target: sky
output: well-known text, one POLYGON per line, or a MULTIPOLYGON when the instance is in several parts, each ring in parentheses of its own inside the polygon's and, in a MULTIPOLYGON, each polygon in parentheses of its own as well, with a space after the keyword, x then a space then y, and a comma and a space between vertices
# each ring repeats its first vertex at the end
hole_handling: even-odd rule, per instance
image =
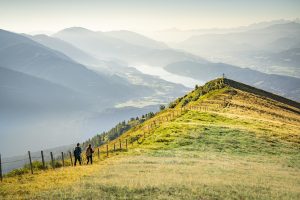
POLYGON ((49 31, 54 32, 68 27, 79 26, 95 30, 104 30, 102 31, 127 29, 128 30, 151 31, 162 30, 176 27, 183 30, 205 28, 227 28, 241 26, 264 21, 269 21, 277 19, 294 19, 300 17, 300 0, 191 0, 0 0, 0 28, 17 32, 49 31))

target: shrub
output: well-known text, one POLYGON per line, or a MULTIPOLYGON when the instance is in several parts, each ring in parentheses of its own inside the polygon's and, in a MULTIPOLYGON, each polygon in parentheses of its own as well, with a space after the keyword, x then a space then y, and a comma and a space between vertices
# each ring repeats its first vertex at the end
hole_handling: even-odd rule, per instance
POLYGON ((42 162, 38 161, 33 161, 32 164, 33 168, 36 169, 43 169, 43 165, 42 162))
POLYGON ((183 106, 187 105, 189 103, 189 99, 184 99, 182 105, 183 106))
POLYGON ((29 171, 27 168, 21 168, 19 169, 15 169, 10 172, 7 174, 5 175, 8 177, 16 176, 17 174, 17 176, 22 175, 30 172, 29 171))
POLYGON ((174 102, 170 102, 172 103, 169 103, 168 107, 170 108, 174 108, 177 104, 174 102))
POLYGON ((54 161, 54 166, 55 168, 59 168, 62 167, 62 163, 58 161, 54 161))
POLYGON ((159 111, 163 111, 165 109, 165 105, 160 105, 159 109, 161 110, 159 111))
POLYGON ((137 135, 130 138, 130 143, 132 143, 138 140, 140 137, 141 136, 137 135))
POLYGON ((192 101, 197 101, 199 99, 200 95, 200 93, 197 93, 192 99, 192 101))

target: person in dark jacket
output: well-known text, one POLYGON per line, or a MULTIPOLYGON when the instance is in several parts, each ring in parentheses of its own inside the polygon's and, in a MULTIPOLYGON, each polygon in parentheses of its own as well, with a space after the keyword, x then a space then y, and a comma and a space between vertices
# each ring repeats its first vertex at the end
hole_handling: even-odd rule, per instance
POLYGON ((75 146, 74 155, 75 159, 74 166, 76 166, 77 161, 77 159, 80 165, 81 165, 81 155, 82 151, 79 143, 78 142, 76 148, 75 146))
POLYGON ((94 151, 92 147, 91 148, 91 144, 90 143, 86 150, 87 164, 90 162, 92 165, 92 158, 94 151))

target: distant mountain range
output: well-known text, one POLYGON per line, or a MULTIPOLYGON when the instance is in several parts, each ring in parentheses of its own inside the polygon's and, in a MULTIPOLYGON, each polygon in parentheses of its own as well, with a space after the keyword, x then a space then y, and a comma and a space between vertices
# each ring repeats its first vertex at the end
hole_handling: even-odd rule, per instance
POLYGON ((52 37, 45 35, 33 35, 35 36, 28 35, 24 35, 27 37, 45 46, 57 51, 62 52, 69 57, 77 62, 78 62, 85 65, 100 66, 104 66, 104 65, 103 61, 101 61, 83 51, 68 43, 64 41, 57 38, 52 37))
POLYGON ((135 33, 127 31, 109 32, 97 32, 78 27, 64 29, 53 35, 55 37, 65 41, 80 49, 101 60, 120 60, 125 62, 128 64, 143 64, 160 66, 161 67, 172 62, 183 60, 201 60, 201 58, 185 52, 176 50, 169 48, 165 44, 150 39, 135 33))
POLYGON ((263 89, 276 94, 298 101, 300 101, 300 92, 299 87, 300 83, 300 79, 292 77, 286 76, 267 74, 247 68, 241 68, 234 66, 222 63, 208 63, 184 62, 179 62, 168 65, 164 68, 170 72, 187 76, 198 80, 205 81, 219 77, 224 73, 226 77, 254 86, 258 88, 263 89))
MULTIPOLYGON (((164 49, 168 48, 168 46, 162 42, 159 42, 155 40, 149 38, 137 33, 130 31, 125 30, 121 30, 119 31, 113 31, 105 32, 103 33, 109 37, 111 37, 116 38, 134 45, 140 46, 153 49, 164 49)), ((99 32, 102 33, 104 32, 99 32)))
MULTIPOLYGON (((296 100, 300 99, 299 92, 297 86, 299 79, 286 76, 266 74, 255 70, 246 69, 235 66, 222 63, 209 62, 201 57, 178 50, 167 48, 161 48, 154 42, 151 49, 145 49, 135 52, 136 56, 123 60, 123 56, 117 57, 118 53, 115 54, 117 60, 122 60, 126 62, 130 62, 140 64, 147 64, 154 67, 162 67, 166 66, 167 71, 181 75, 191 77, 202 82, 213 78, 220 77, 222 73, 231 78, 238 80, 246 80, 246 83, 296 100)), ((197 42, 202 41, 201 38, 208 43, 210 42, 209 36, 216 41, 220 36, 220 40, 229 41, 223 42, 219 45, 224 45, 224 51, 228 51, 228 47, 235 48, 231 41, 247 41, 252 44, 238 44, 236 52, 250 52, 256 52, 260 48, 266 48, 275 39, 283 36, 291 38, 298 37, 299 24, 294 22, 281 24, 277 21, 272 23, 266 23, 254 25, 246 31, 221 35, 211 35, 194 37, 189 40, 190 44, 197 46, 197 42)), ((67 32, 79 40, 79 38, 88 33, 93 35, 96 42, 101 45, 101 40, 96 38, 97 32, 89 31, 85 29, 74 28, 64 30, 58 33, 67 32)), ((270 59, 277 63, 282 62, 287 62, 287 53, 280 57, 277 54, 276 59, 271 55, 280 53, 270 52, 269 55, 270 59)), ((128 34, 135 36, 136 34, 120 31, 119 30, 117 39, 123 40, 127 42, 126 37, 128 34)), ((290 50, 290 64, 295 60, 297 65, 297 53, 293 54, 290 50)), ((143 38, 146 42, 139 42, 142 44, 154 40, 146 39, 143 37, 138 37, 139 39, 143 38)), ((105 36, 112 37, 114 32, 108 32, 105 36)), ((79 45, 77 46, 87 51, 91 51, 90 46, 87 50, 79 45)), ((78 44, 75 40, 69 41, 75 45, 78 44)), ((115 49, 115 45, 110 45, 109 49, 115 49)), ((137 46, 140 43, 128 42, 137 46)), ((216 48, 218 52, 223 48, 216 48)), ((269 62, 265 61, 265 67, 269 62)), ((68 40, 67 36, 65 35, 66 38, 60 38, 68 40)), ((291 44, 289 40, 286 43, 291 44)), ((85 46, 89 46, 86 42, 85 46)), ((149 44, 146 48, 150 48, 149 44)), ((270 70, 269 72, 275 71, 270 70)))
POLYGON ((181 48, 185 50, 213 61, 216 62, 224 62, 239 66, 247 67, 258 70, 263 72, 280 74, 298 77, 300 77, 299 65, 299 61, 300 54, 295 54, 292 56, 286 52, 290 52, 300 48, 300 24, 296 22, 288 22, 290 23, 275 24, 265 27, 247 30, 240 32, 220 33, 197 35, 192 36, 186 40, 176 45, 177 48, 181 48), (280 59, 277 58, 279 52, 280 59))
MULTIPOLYGON (((82 50, 62 40, 44 35, 32 36, 18 34, 0 29, 0 106, 1 110, 0 117, 0 134, 3 139, 1 143, 1 152, 6 155, 9 145, 17 146, 10 153, 15 153, 22 149, 28 149, 28 144, 32 150, 36 150, 47 144, 47 148, 75 142, 79 138, 85 138, 90 132, 102 131, 114 125, 115 121, 109 118, 108 114, 101 111, 112 108, 117 104, 131 100, 148 97, 158 99, 158 104, 185 92, 187 88, 177 84, 168 83, 155 77, 147 77, 141 73, 134 72, 135 76, 141 79, 145 78, 145 82, 136 83, 129 81, 128 76, 123 72, 115 73, 119 66, 113 62, 99 60, 82 50), (98 116, 97 119, 106 119, 106 121, 101 120, 96 123, 92 116, 98 116), (38 143, 31 143, 38 138, 44 142, 38 143), (16 140, 23 133, 23 142, 16 140), (166 84, 167 88, 160 87, 161 84, 166 84), (92 69, 96 67, 97 71, 92 69)), ((121 113, 115 112, 114 118, 123 120, 143 112, 148 112, 150 108, 129 108, 121 113)))
POLYGON ((227 28, 217 28, 195 29, 189 29, 185 30, 176 28, 176 27, 158 31, 146 32, 144 33, 147 35, 157 40, 166 42, 168 44, 173 44, 182 42, 193 36, 199 35, 212 34, 224 34, 236 32, 241 32, 258 29, 262 29, 273 25, 280 24, 284 24, 294 22, 300 23, 299 19, 292 20, 278 19, 280 20, 275 20, 262 22, 254 23, 249 25, 237 27, 227 28))
POLYGON ((10 69, 0 67, 0 92, 1 96, 0 101, 0 108, 2 113, 12 113, 23 112, 30 113, 46 111, 49 112, 64 112, 72 110, 79 110, 83 109, 86 101, 85 97, 80 95, 73 90, 54 83, 43 79, 39 78, 20 72, 15 71, 10 69))
POLYGON ((41 78, 63 86, 71 89, 79 93, 79 95, 87 96, 97 103, 113 103, 117 97, 118 101, 123 100, 137 96, 142 96, 150 92, 149 89, 132 85, 123 78, 116 76, 108 76, 104 74, 96 73, 94 71, 90 70, 83 65, 75 62, 62 53, 44 46, 31 40, 26 37, 6 31, 1 31, 0 34, 1 41, 0 56, 0 65, 3 67, 41 78))

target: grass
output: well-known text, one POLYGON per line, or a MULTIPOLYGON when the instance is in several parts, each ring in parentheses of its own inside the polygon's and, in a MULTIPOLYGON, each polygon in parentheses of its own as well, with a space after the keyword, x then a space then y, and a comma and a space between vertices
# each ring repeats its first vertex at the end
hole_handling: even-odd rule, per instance
MULTIPOLYGON (((196 111, 186 111, 181 115, 170 121, 165 121, 155 128, 146 133, 146 139, 140 138, 134 145, 129 144, 129 151, 110 152, 109 159, 104 159, 103 153, 101 159, 92 166, 67 167, 54 170, 38 171, 35 175, 23 174, 17 176, 5 177, 4 182, 0 184, 0 199, 7 199, 300 199, 300 141, 299 122, 293 121, 287 123, 288 119, 275 117, 265 114, 259 116, 252 110, 240 112, 229 107, 219 111, 200 112, 196 111)), ((164 110, 155 117, 136 127, 121 136, 122 139, 143 134, 140 128, 148 126, 155 119, 169 114, 169 110, 164 110)), ((202 96, 199 101, 213 98, 228 90, 227 89, 215 90, 202 96)), ((280 114, 286 113, 272 106, 272 110, 280 114)), ((285 116, 300 117, 288 112, 285 116)), ((238 94, 236 101, 243 102, 238 94)), ((196 104, 197 100, 191 103, 196 104)), ((118 139, 111 143, 118 142, 118 139)), ((261 103, 257 105, 263 107, 261 103)))
POLYGON ((37 196, 42 198, 50 196, 56 199, 65 199, 69 198, 76 199, 149 199, 254 199, 297 199, 299 195, 297 183, 298 179, 292 174, 297 175, 293 170, 282 170, 277 166, 273 164, 267 164, 256 161, 251 161, 237 157, 220 156, 216 159, 215 154, 200 154, 198 158, 171 156, 166 155, 158 157, 148 156, 130 156, 116 161, 112 161, 108 167, 82 179, 76 186, 72 185, 60 190, 37 194, 37 196))
POLYGON ((213 113, 202 113, 190 111, 175 120, 165 123, 156 129, 140 144, 135 144, 131 150, 100 162, 92 166, 85 166, 73 168, 63 168, 56 170, 50 170, 34 175, 28 175, 6 178, 4 183, 0 187, 0 196, 4 199, 20 198, 29 199, 300 199, 300 166, 299 145, 281 139, 277 137, 263 137, 259 131, 255 129, 256 122, 245 121, 227 117, 213 113), (245 126, 241 130, 240 124, 245 126))

